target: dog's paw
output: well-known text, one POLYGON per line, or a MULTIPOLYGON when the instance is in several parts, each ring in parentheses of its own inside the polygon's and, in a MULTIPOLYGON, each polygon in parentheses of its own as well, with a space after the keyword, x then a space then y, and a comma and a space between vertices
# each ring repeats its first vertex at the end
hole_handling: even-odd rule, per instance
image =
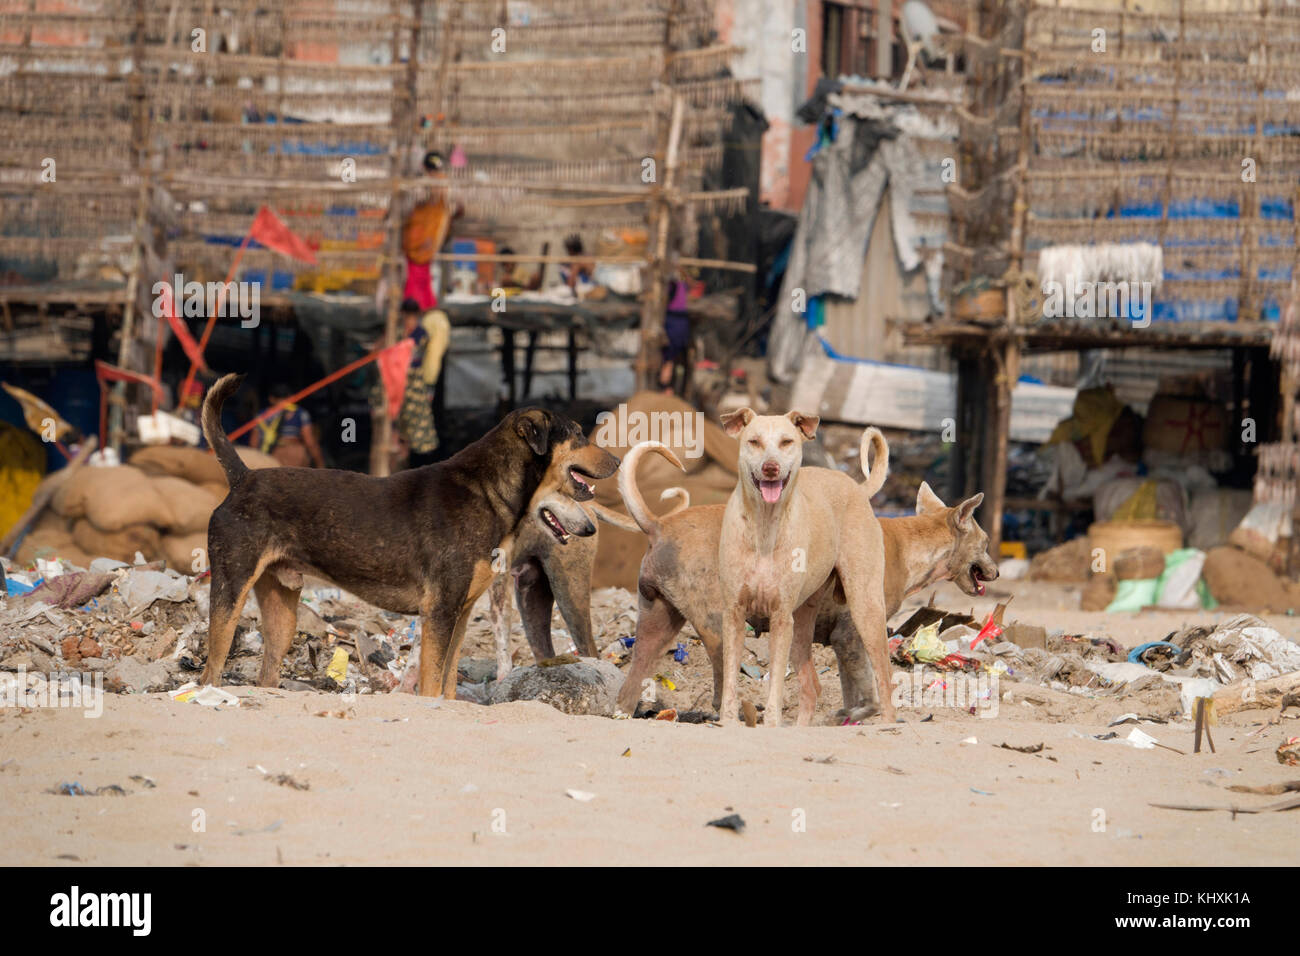
POLYGON ((862 723, 879 714, 879 706, 868 703, 849 708, 842 708, 834 713, 829 721, 832 725, 839 726, 862 723))

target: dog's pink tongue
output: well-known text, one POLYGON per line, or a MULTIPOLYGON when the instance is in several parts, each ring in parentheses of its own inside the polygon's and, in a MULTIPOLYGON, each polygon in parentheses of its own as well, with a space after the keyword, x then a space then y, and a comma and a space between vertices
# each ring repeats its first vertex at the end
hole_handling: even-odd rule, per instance
POLYGON ((775 503, 779 500, 782 489, 782 482, 778 480, 771 481, 763 480, 760 483, 760 489, 763 498, 766 503, 775 503))

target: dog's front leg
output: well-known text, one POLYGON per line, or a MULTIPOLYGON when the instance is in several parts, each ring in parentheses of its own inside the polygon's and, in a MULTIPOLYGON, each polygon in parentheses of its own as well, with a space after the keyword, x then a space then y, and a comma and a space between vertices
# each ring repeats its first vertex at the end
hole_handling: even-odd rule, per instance
POLYGON ((489 588, 491 627, 494 635, 497 666, 496 671, 496 680, 503 680, 513 667, 510 649, 511 617, 512 600, 510 592, 508 575, 496 574, 489 588))
POLYGON ((799 703, 797 719, 797 726, 809 726, 814 715, 821 690, 811 652, 818 606, 820 602, 820 595, 796 611, 793 620, 793 643, 791 658, 799 679, 799 703))
POLYGON ((794 635, 794 615, 784 608, 778 608, 770 617, 769 642, 769 661, 770 667, 768 697, 763 722, 765 726, 780 726, 782 719, 785 675, 789 665, 794 635))
POLYGON ((444 604, 434 607, 430 601, 421 611, 421 645, 419 667, 418 694, 422 696, 438 696, 443 692, 445 666, 451 646, 457 620, 448 615, 444 604))
POLYGON ((458 680, 458 663, 460 650, 474 603, 471 601, 465 605, 455 624, 447 654, 443 662, 443 696, 449 700, 455 700, 458 680))
POLYGON ((738 672, 744 645, 745 617, 743 610, 737 604, 724 609, 722 649, 723 664, 721 701, 718 718, 721 725, 729 725, 737 719, 738 672))

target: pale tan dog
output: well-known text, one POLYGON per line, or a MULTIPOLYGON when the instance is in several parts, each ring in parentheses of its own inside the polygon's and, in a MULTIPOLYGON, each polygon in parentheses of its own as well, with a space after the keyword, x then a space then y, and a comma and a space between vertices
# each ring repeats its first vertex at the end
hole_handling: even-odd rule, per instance
POLYGON ((747 620, 769 633, 770 683, 763 723, 780 725, 784 678, 793 647, 799 654, 800 699, 798 724, 809 724, 818 694, 809 651, 819 603, 835 589, 837 574, 853 622, 874 671, 882 717, 892 723, 895 714, 890 700, 885 609, 883 535, 866 494, 848 475, 827 469, 802 470, 802 443, 815 435, 819 419, 795 411, 783 416, 759 416, 747 407, 721 417, 725 431, 739 440, 738 481, 724 513, 720 539, 718 567, 723 599, 723 660, 720 723, 736 720, 738 670, 747 620))

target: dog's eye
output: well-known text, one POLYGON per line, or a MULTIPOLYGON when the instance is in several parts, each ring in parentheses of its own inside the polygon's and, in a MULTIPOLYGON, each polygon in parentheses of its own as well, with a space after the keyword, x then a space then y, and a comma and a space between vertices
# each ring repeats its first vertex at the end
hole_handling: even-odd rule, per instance
POLYGON ((759 439, 751 438, 748 443, 751 447, 758 448, 762 448, 762 443, 759 439))
POLYGON ((780 447, 785 448, 790 447, 793 443, 793 439, 787 438, 781 440, 780 447))

